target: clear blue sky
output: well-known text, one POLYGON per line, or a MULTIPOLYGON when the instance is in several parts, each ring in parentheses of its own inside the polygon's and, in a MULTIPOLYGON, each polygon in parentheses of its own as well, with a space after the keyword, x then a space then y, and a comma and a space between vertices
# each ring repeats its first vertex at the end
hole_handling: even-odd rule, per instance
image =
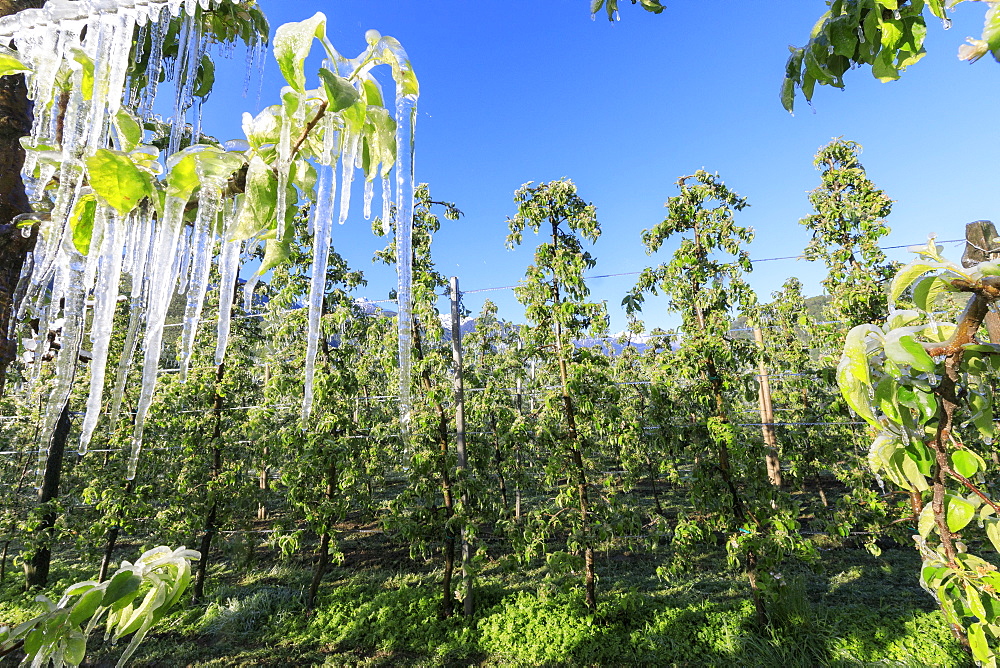
MULTIPOLYGON (((466 214, 459 222, 445 221, 434 246, 440 270, 460 277, 464 291, 515 284, 524 273, 535 240, 527 235, 522 250, 505 250, 506 218, 514 213, 512 194, 523 182, 573 178, 582 197, 596 205, 604 234, 592 250, 599 263, 593 274, 627 273, 667 259, 670 247, 651 259, 643 251, 639 233, 662 219, 665 199, 675 194, 674 180, 699 168, 719 172, 726 183, 751 201, 738 220, 756 230, 752 258, 800 255, 809 237, 797 221, 811 212, 806 195, 820 180, 811 163, 816 149, 838 135, 862 143, 867 174, 896 201, 886 245, 921 243, 930 232, 942 239, 961 238, 966 221, 999 218, 995 152, 1000 134, 993 113, 1000 101, 1000 66, 988 58, 972 66, 954 57, 965 36, 979 36, 984 9, 977 2, 960 5, 948 32, 936 21, 928 28, 927 56, 895 83, 880 84, 864 69, 847 73, 847 91, 818 87, 812 108, 801 102, 794 118, 782 110, 777 96, 789 44, 802 45, 826 5, 820 0, 774 0, 765 3, 728 0, 667 0, 667 10, 657 17, 625 3, 620 23, 589 19, 587 0, 541 0, 513 2, 458 0, 349 0, 328 2, 259 0, 273 27, 323 11, 329 18, 328 35, 342 54, 360 53, 367 28, 397 37, 408 51, 421 85, 416 155, 417 181, 429 182, 434 198, 455 202, 466 214)), ((260 97, 241 98, 243 65, 241 56, 220 64, 220 82, 205 109, 205 130, 222 139, 240 137, 240 113, 274 103, 283 81, 269 56, 260 97)), ((382 246, 360 214, 360 184, 356 184, 357 214, 333 236, 336 249, 372 280, 363 296, 383 300, 395 277, 370 263, 371 252, 382 246)), ((750 282, 764 301, 791 275, 801 278, 809 294, 820 294, 821 267, 801 260, 756 263, 750 282)), ((594 298, 608 300, 613 332, 625 324, 618 304, 635 277, 592 280, 594 298)), ((497 302, 506 318, 521 319, 521 311, 510 291, 469 294, 465 303, 475 312, 487 297, 497 302)), ((647 326, 673 326, 678 321, 653 300, 643 313, 647 326)), ((906 261, 904 250, 892 255, 906 261)))

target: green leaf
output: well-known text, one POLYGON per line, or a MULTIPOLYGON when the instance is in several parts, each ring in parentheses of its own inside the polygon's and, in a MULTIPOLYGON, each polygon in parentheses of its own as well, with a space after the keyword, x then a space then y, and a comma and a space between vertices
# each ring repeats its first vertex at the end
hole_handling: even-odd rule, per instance
POLYGON ((124 601, 130 601, 131 599, 127 597, 131 594, 133 598, 143 580, 128 569, 115 574, 107 585, 101 605, 104 607, 113 607, 124 601))
POLYGON ((73 607, 70 614, 69 620, 71 624, 78 625, 90 619, 102 603, 104 596, 104 591, 101 589, 92 589, 80 597, 80 598, 73 607))
POLYGON ((931 503, 927 503, 923 508, 918 519, 918 531, 919 535, 926 539, 929 536, 936 526, 935 518, 931 503))
POLYGON ((325 36, 326 17, 323 13, 318 12, 310 18, 300 22, 283 24, 275 32, 273 42, 274 56, 278 63, 281 73, 292 88, 301 93, 306 90, 306 79, 304 71, 304 62, 310 52, 314 38, 325 36))
POLYGON ((949 281, 940 276, 931 276, 922 279, 914 285, 912 295, 914 304, 917 308, 927 312, 931 312, 935 310, 935 304, 938 297, 944 293, 955 292, 958 290, 949 281))
POLYGON ((31 72, 30 67, 21 61, 16 51, 13 50, 6 46, 0 45, 0 76, 6 76, 19 73, 26 73, 31 72))
POLYGON ((167 195, 184 199, 190 196, 192 192, 202 184, 202 178, 227 179, 245 163, 245 154, 235 151, 229 152, 213 146, 201 145, 193 145, 175 154, 168 159, 167 195))
POLYGON ((973 655, 980 664, 984 664, 989 661, 994 655, 988 643, 982 623, 973 623, 967 628, 970 648, 972 651, 973 655))
POLYGON ((126 109, 122 108, 116 114, 114 118, 114 122, 118 135, 122 150, 127 153, 132 151, 143 142, 144 131, 137 118, 127 111, 126 109))
POLYGON ((970 582, 966 581, 963 584, 967 606, 977 618, 983 621, 987 620, 987 614, 977 589, 970 582))
POLYGON ((912 337, 913 332, 924 328, 903 327, 889 332, 885 335, 884 348, 886 357, 899 366, 909 366, 919 371, 930 373, 935 371, 936 365, 934 361, 921 344, 912 337))
POLYGON ((82 72, 81 92, 84 101, 92 100, 94 84, 94 61, 81 49, 77 47, 71 47, 70 50, 72 54, 73 61, 80 65, 82 72))
POLYGON ((903 292, 919 278, 928 272, 937 270, 941 268, 940 263, 923 260, 914 260, 898 270, 890 285, 890 302, 894 302, 901 296, 903 292))
POLYGON ((975 514, 975 507, 965 499, 957 495, 945 494, 945 516, 947 525, 950 531, 955 532, 961 531, 971 520, 975 514))
POLYGON ((44 637, 44 633, 42 628, 35 628, 26 636, 24 643, 23 648, 27 656, 35 656, 41 647, 44 637))
POLYGON ((192 95, 203 99, 206 99, 211 92, 215 82, 215 65, 209 54, 203 55, 200 63, 195 87, 192 92, 192 95))
POLYGON ((971 478, 976 474, 979 469, 979 465, 978 458, 970 452, 966 450, 956 450, 951 455, 951 459, 952 467, 961 475, 966 478, 971 478))
POLYGON ((1000 519, 994 518, 987 518, 983 520, 986 533, 994 549, 998 552, 1000 552, 1000 519))
POLYGON ((124 153, 107 149, 98 149, 94 154, 88 157, 86 161, 90 186, 105 202, 124 216, 133 210, 143 198, 151 195, 153 191, 150 175, 136 166, 129 156, 124 153))
POLYGON ((74 245, 81 254, 85 256, 89 253, 97 204, 95 195, 87 193, 81 196, 77 201, 71 213, 69 220, 74 245))
POLYGON ((360 94, 354 86, 346 79, 335 74, 327 68, 323 67, 318 71, 328 103, 328 112, 338 112, 351 106, 360 100, 360 94))
POLYGON ((64 641, 64 648, 63 659, 70 665, 78 665, 83 662, 86 655, 86 639, 84 635, 78 631, 71 631, 66 637, 64 641))
POLYGON ((233 229, 226 231, 226 238, 231 241, 247 239, 275 226, 275 210, 277 203, 277 178, 269 165, 257 155, 251 159, 247 172, 245 190, 241 200, 233 229))

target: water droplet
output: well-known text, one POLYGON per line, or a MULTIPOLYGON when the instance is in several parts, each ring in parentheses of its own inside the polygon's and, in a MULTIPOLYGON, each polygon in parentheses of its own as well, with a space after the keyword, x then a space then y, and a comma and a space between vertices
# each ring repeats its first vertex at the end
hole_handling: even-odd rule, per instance
POLYGON ((901 14, 899 9, 895 9, 897 10, 894 10, 893 15, 895 20, 900 20, 901 18, 901 14))
POLYGON ((857 30, 857 32, 858 38, 860 43, 864 44, 866 41, 863 29, 860 26, 857 30))
POLYGON ((952 20, 949 18, 944 18, 942 21, 943 27, 946 31, 947 30, 951 29, 952 25, 952 20))

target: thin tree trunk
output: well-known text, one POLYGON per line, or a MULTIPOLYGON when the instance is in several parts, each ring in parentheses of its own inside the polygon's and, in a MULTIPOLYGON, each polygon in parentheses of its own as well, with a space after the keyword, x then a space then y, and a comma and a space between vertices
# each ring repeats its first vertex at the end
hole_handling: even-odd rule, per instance
MULTIPOLYGON (((444 539, 444 555, 445 566, 442 581, 442 616, 447 618, 453 614, 454 609, 452 587, 455 561, 456 535, 449 525, 454 513, 454 502, 448 466, 448 417, 443 405, 439 402, 435 402, 435 408, 438 419, 438 431, 441 485, 444 502, 446 525, 444 539)), ((417 318, 413 317, 413 334, 414 350, 418 361, 423 361, 424 357, 417 318)), ((430 371, 425 367, 422 372, 422 379, 425 390, 430 393, 433 387, 430 371)))
MULTIPOLYGON (((203 599, 205 582, 210 559, 210 553, 212 542, 218 530, 217 524, 218 504, 217 492, 213 489, 210 493, 211 503, 200 545, 201 557, 198 564, 195 582, 192 595, 192 604, 197 605, 203 599)), ((223 406, 223 397, 220 392, 220 387, 225 371, 225 362, 217 366, 213 404, 213 411, 215 419, 212 438, 214 444, 211 477, 213 481, 217 479, 221 471, 221 413, 223 406)))
MULTIPOLYGON (((589 528, 589 506, 587 477, 579 444, 579 436, 576 423, 575 409, 569 389, 567 363, 563 353, 563 336, 561 322, 554 313, 556 345, 561 384, 564 413, 567 423, 567 439, 570 451, 570 455, 576 479, 580 517, 580 525, 584 548, 585 572, 585 596, 587 608, 592 611, 596 610, 596 577, 593 546, 589 528)), ((559 282, 553 277, 553 310, 557 313, 560 308, 560 299, 559 282)), ((553 247, 558 253, 558 221, 552 220, 553 247)))
MULTIPOLYGON (((42 483, 38 496, 39 506, 43 506, 58 498, 65 447, 71 427, 68 403, 62 410, 51 440, 44 471, 42 483)), ((24 563, 25 589, 47 585, 50 565, 52 534, 57 518, 55 510, 50 508, 46 510, 36 531, 41 536, 41 544, 24 563)))
MULTIPOLYGON (((333 518, 329 517, 326 522, 326 528, 322 534, 317 561, 307 597, 306 608, 312 610, 314 606, 316 595, 329 563, 329 550, 331 539, 331 526, 333 518)), ((325 495, 328 502, 332 502, 336 494, 338 473, 336 453, 331 453, 327 471, 327 483, 325 495)))

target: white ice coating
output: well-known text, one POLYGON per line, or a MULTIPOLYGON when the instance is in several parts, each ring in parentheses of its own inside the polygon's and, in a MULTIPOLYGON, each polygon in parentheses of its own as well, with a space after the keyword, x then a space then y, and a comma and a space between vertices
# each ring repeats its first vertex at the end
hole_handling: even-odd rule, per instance
POLYGON ((95 302, 90 337, 93 345, 92 354, 90 386, 78 451, 81 456, 86 452, 101 411, 108 354, 122 268, 126 223, 120 220, 112 209, 102 206, 98 218, 104 223, 103 240, 99 254, 100 276, 95 292, 95 302))
POLYGON ((236 282, 238 276, 241 242, 237 240, 224 242, 219 263, 220 274, 219 297, 219 312, 217 328, 217 341, 215 355, 215 364, 220 366, 223 362, 230 332, 232 307, 234 301, 236 282))
MULTIPOLYGON (((132 364, 141 344, 142 370, 127 477, 134 478, 143 442, 143 427, 153 399, 167 309, 182 277, 186 283, 187 301, 181 341, 181 365, 188 367, 216 246, 220 243, 220 309, 215 360, 220 364, 226 351, 242 241, 220 239, 216 216, 223 205, 223 231, 233 218, 234 207, 220 204, 224 180, 200 185, 195 227, 182 235, 187 197, 167 196, 165 210, 157 217, 147 202, 125 218, 99 199, 88 257, 79 254, 69 221, 82 195, 89 194, 86 159, 100 148, 126 148, 111 123, 124 100, 137 103, 140 119, 151 119, 161 74, 174 85, 167 158, 179 149, 190 118, 197 138, 200 108, 191 109, 198 66, 207 46, 194 13, 225 0, 50 0, 43 10, 28 10, 0 19, 0 43, 11 44, 32 69, 27 82, 35 113, 23 174, 32 201, 53 197, 50 215, 39 226, 38 241, 22 277, 18 317, 33 316, 40 322, 34 349, 40 363, 50 331, 62 331, 38 441, 39 476, 43 470, 56 424, 67 404, 87 325, 92 348, 90 387, 78 451, 84 455, 99 423, 116 304, 123 276, 130 277, 129 326, 110 397, 112 425, 117 425, 132 364), (177 57, 163 58, 167 25, 172 17, 181 17, 177 57), (150 44, 137 46, 134 59, 147 59, 146 73, 125 86, 136 33, 150 44), (85 100, 83 91, 88 59, 93 61, 93 94, 85 100), (70 70, 68 93, 56 85, 62 67, 70 70), (84 308, 91 298, 94 312, 88 317, 84 308)), ((309 415, 337 191, 341 194, 335 220, 343 225, 350 210, 352 181, 357 168, 361 138, 330 113, 322 123, 326 154, 319 159, 319 185, 313 218, 314 252, 309 303, 309 329, 304 417, 309 415), (337 154, 344 155, 338 175, 337 154)), ((383 219, 386 226, 395 217, 398 273, 401 391, 401 415, 408 420, 411 333, 410 292, 413 168, 412 135, 415 118, 415 96, 404 95, 398 80, 395 115, 397 124, 395 174, 382 180, 383 219)), ((291 121, 282 123, 277 149, 278 235, 284 237, 295 135, 313 112, 301 95, 291 121)), ((395 73, 410 71, 405 55, 394 40, 381 42, 368 53, 395 56, 395 73)), ((369 177, 364 184, 364 216, 369 219, 375 184, 369 177)), ((367 76, 373 62, 358 68, 340 67, 342 76, 367 76)), ((251 45, 247 61, 256 65, 265 52, 259 43, 251 45)), ((256 275, 244 287, 245 305, 250 310, 256 275)), ((40 387, 41 363, 31 365, 32 387, 40 387)), ((248 257, 259 240, 251 238, 245 246, 248 257)))
POLYGON ((412 371, 411 357, 412 335, 412 302, 411 297, 412 263, 413 179, 413 135, 416 119, 416 101, 410 96, 402 95, 401 86, 397 85, 396 113, 397 133, 397 156, 395 169, 396 183, 396 257, 398 282, 397 293, 397 311, 399 372, 400 376, 399 407, 402 432, 405 438, 408 432, 412 403, 410 382, 412 371))
POLYGON ((198 199, 199 204, 191 240, 191 246, 184 256, 191 258, 190 284, 187 289, 187 300, 182 332, 180 353, 178 357, 180 364, 180 380, 185 382, 207 290, 215 242, 215 227, 225 181, 220 178, 204 178, 198 199))
POLYGON ((183 223, 183 217, 186 199, 167 195, 163 220, 157 226, 148 273, 149 285, 145 333, 143 341, 143 359, 142 382, 135 418, 132 449, 128 462, 126 477, 131 480, 135 475, 142 444, 144 421, 152 401, 160 358, 163 327, 174 286, 174 267, 180 233, 183 223))
MULTIPOLYGON (((333 153, 333 144, 337 136, 332 123, 332 116, 324 124, 324 154, 318 179, 316 207, 312 218, 313 240, 313 257, 308 304, 308 328, 302 413, 303 423, 307 420, 311 413, 314 395, 315 358, 319 340, 322 335, 321 324, 327 270, 332 232, 334 204, 337 191, 336 172, 336 157, 333 153)), ((349 182, 341 190, 341 203, 345 197, 349 198, 349 182)), ((342 137, 343 142, 354 142, 355 137, 342 137)), ((343 165, 349 165, 348 156, 344 155, 343 165)))

